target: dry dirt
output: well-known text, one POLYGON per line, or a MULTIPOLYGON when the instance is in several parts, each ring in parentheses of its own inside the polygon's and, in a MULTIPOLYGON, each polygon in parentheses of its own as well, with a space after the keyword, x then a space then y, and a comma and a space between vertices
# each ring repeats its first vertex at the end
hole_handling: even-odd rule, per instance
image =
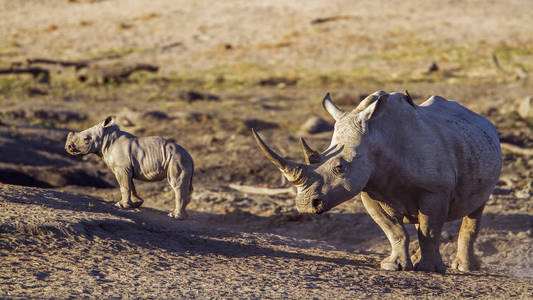
MULTIPOLYGON (((311 135, 300 128, 312 115, 330 120, 319 103, 327 90, 342 108, 354 108, 362 97, 378 89, 400 91, 407 88, 417 104, 434 94, 455 100, 490 119, 497 126, 502 142, 533 149, 533 119, 517 115, 517 102, 533 94, 530 75, 533 69, 532 1, 236 1, 92 1, 86 0, 0 1, 0 69, 38 67, 50 69, 50 82, 27 75, 0 75, 0 298, 357 298, 531 298, 533 294, 533 158, 505 151, 501 180, 486 206, 476 250, 482 261, 481 271, 462 273, 448 269, 445 275, 416 272, 387 272, 379 270, 379 262, 388 255, 389 247, 384 234, 366 213, 358 197, 320 216, 298 215, 291 195, 268 196, 242 193, 227 187, 232 183, 266 187, 285 187, 279 173, 260 153, 248 131, 254 126, 283 156, 302 161, 297 137, 304 135, 313 147, 323 150, 329 143, 331 131, 311 135), (173 207, 172 192, 166 182, 151 183, 135 182, 146 203, 138 210, 119 210, 112 205, 120 196, 114 177, 97 157, 71 158, 62 148, 68 131, 85 129, 111 114, 117 115, 122 129, 140 135, 162 135, 186 147, 195 160, 194 192, 187 221, 176 221, 165 215, 173 207), (108 69, 145 62, 160 67, 157 73, 138 72, 119 82, 78 81, 80 74, 97 77, 108 69), (81 70, 44 64, 29 65, 26 60, 38 58, 90 62, 91 67, 81 70), (440 69, 428 72, 434 60, 440 69)), ((459 221, 447 223, 442 237, 441 252, 446 265, 454 257, 459 221)), ((416 251, 416 232, 410 226, 411 251, 416 251)))

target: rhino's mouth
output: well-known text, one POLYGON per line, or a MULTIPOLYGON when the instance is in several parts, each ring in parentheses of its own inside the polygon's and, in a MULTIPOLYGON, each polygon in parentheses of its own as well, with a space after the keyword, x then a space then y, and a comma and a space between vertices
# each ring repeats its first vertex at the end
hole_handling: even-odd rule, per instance
POLYGON ((328 210, 324 208, 323 200, 318 198, 316 198, 311 201, 312 208, 316 214, 321 214, 326 211, 328 210))
POLYGON ((329 210, 329 209, 325 204, 322 199, 316 198, 310 201, 305 205, 301 206, 297 206, 297 210, 302 214, 321 214, 329 210))
POLYGON ((82 153, 81 150, 80 150, 73 144, 68 144, 66 148, 66 151, 70 154, 74 155, 78 155, 82 153))

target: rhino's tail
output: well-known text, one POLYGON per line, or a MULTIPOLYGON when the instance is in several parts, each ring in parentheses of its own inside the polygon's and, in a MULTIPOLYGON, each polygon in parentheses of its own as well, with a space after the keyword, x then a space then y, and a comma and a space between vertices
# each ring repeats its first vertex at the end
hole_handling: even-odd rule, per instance
POLYGON ((190 195, 192 193, 194 189, 193 186, 194 170, 194 161, 193 163, 191 159, 191 164, 192 172, 191 177, 189 183, 189 191, 190 195))

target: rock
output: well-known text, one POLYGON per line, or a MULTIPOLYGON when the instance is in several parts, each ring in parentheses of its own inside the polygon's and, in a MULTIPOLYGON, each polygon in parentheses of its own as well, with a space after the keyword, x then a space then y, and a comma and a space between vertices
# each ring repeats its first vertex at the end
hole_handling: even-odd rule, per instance
POLYGON ((165 112, 154 110, 143 112, 136 111, 126 107, 120 111, 117 115, 117 122, 119 126, 130 127, 142 127, 146 124, 151 124, 163 121, 170 119, 170 118, 165 112))
POLYGON ((198 112, 187 112, 179 111, 181 112, 176 112, 172 114, 172 118, 173 118, 184 121, 203 122, 209 121, 214 119, 214 116, 210 114, 206 113, 198 112))
POLYGON ((178 96, 180 99, 185 101, 189 103, 196 101, 203 101, 201 100, 208 101, 219 101, 220 97, 216 95, 205 93, 198 92, 193 90, 188 90, 190 91, 183 91, 179 92, 178 96))
POLYGON ((45 121, 49 121, 59 123, 66 123, 74 121, 78 122, 83 121, 87 119, 87 115, 83 113, 79 113, 65 110, 45 109, 38 109, 30 108, 25 110, 23 109, 16 109, 8 111, 4 111, 0 112, 0 116, 4 117, 8 119, 24 119, 30 121, 38 120, 45 121))
POLYGON ((430 73, 435 72, 439 70, 439 68, 436 62, 434 60, 429 67, 427 71, 427 73, 430 73))
POLYGON ((280 87, 291 86, 297 84, 298 80, 296 79, 291 79, 283 77, 272 77, 261 80, 257 83, 261 86, 275 86, 280 87))
POLYGON ((333 126, 330 123, 323 119, 319 117, 311 117, 300 127, 301 131, 306 133, 313 134, 330 131, 333 130, 333 126))
POLYGON ((523 67, 519 66, 515 68, 515 70, 516 78, 519 79, 525 80, 530 77, 529 76, 528 72, 523 67))
POLYGON ((141 117, 141 113, 130 109, 130 108, 126 107, 120 111, 117 115, 116 119, 119 126, 129 127, 133 127, 139 125, 141 117))
POLYGON ((33 118, 44 120, 55 121, 61 123, 67 123, 73 121, 78 121, 76 122, 82 121, 87 119, 86 115, 75 112, 67 111, 55 111, 49 110, 39 109, 34 111, 33 112, 33 118))
POLYGON ((155 121, 160 121, 164 120, 169 119, 168 115, 165 113, 160 111, 152 110, 153 111, 148 111, 143 114, 143 119, 155 121))
POLYGON ((244 120, 244 123, 248 129, 252 129, 263 130, 278 128, 279 127, 278 123, 261 120, 259 119, 252 118, 244 120))
POLYGON ((533 96, 529 96, 520 101, 518 108, 518 111, 517 111, 520 116, 525 119, 528 118, 533 118, 533 96))

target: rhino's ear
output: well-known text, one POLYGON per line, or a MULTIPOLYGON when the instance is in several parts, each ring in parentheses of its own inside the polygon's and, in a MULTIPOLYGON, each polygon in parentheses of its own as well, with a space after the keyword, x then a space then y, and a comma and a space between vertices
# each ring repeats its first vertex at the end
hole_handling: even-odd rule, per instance
POLYGON ((404 95, 406 100, 412 107, 416 109, 416 106, 413 101, 410 95, 407 90, 404 90, 404 95))
POLYGON ((111 115, 112 116, 108 116, 104 121, 103 120, 102 127, 104 127, 104 128, 112 125, 115 124, 115 116, 111 115))
POLYGON ((359 105, 355 108, 353 112, 357 114, 363 111, 369 107, 370 105, 379 99, 380 96, 387 95, 386 91, 380 90, 369 95, 359 103, 359 105))
POLYGON ((368 120, 378 118, 381 113, 383 109, 383 107, 388 98, 388 94, 384 94, 386 95, 380 95, 378 99, 371 104, 364 110, 361 113, 364 119, 368 120))
POLYGON ((325 110, 337 121, 342 117, 345 113, 342 109, 338 108, 331 99, 329 91, 323 99, 322 104, 325 110))

